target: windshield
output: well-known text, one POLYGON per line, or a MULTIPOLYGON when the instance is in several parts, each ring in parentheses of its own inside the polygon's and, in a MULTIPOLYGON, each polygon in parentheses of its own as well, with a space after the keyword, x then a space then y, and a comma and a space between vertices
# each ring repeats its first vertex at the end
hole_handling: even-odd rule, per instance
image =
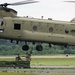
POLYGON ((2 20, 4 19, 0 19, 0 32, 4 32, 5 22, 2 20))

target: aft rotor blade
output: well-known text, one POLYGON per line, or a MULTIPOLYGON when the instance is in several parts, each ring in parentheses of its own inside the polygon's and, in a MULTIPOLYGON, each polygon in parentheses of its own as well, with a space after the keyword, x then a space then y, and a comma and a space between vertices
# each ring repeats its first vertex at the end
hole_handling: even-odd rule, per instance
POLYGON ((63 1, 66 2, 75 3, 75 1, 63 1))

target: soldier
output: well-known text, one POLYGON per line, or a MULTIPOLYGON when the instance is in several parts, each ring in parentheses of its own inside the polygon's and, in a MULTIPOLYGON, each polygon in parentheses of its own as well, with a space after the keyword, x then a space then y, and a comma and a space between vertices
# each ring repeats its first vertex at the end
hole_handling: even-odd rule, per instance
POLYGON ((19 54, 17 54, 16 61, 22 61, 22 60, 19 54))
POLYGON ((26 59, 26 61, 29 61, 30 63, 31 59, 31 53, 26 53, 26 57, 25 55, 26 59))

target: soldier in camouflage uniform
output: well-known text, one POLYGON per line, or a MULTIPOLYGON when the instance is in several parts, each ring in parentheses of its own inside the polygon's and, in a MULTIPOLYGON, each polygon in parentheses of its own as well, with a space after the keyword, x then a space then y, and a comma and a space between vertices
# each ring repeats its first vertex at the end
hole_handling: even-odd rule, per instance
POLYGON ((22 61, 22 60, 19 54, 17 54, 16 61, 22 61))
POLYGON ((30 63, 31 59, 31 54, 30 53, 26 53, 26 57, 25 55, 26 59, 26 61, 29 61, 30 63))

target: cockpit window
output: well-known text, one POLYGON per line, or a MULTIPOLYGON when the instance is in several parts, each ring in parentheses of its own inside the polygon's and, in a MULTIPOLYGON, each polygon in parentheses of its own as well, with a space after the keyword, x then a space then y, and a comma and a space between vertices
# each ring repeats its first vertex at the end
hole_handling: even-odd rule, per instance
POLYGON ((5 21, 4 23, 3 19, 0 19, 0 32, 4 32, 5 26, 5 21))
POLYGON ((1 18, 0 20, 0 24, 1 26, 5 25, 3 20, 1 18))
POLYGON ((2 26, 3 26, 4 22, 2 20, 1 25, 2 26))
POLYGON ((4 32, 4 29, 0 29, 0 32, 4 32))
POLYGON ((0 26, 2 22, 2 19, 0 19, 0 26))

